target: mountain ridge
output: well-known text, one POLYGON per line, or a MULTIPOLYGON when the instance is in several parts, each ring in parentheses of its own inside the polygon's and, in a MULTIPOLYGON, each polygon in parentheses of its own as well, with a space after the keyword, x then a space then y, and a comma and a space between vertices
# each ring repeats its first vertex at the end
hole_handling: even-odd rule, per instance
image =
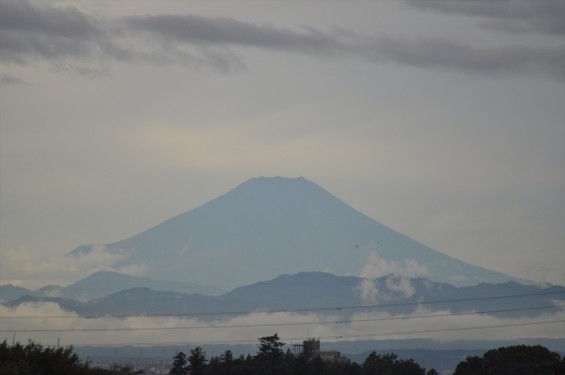
POLYGON ((35 297, 56 297, 67 298, 83 302, 118 292, 122 290, 138 287, 143 287, 158 291, 174 291, 186 293, 198 293, 213 296, 223 294, 225 291, 215 287, 183 282, 156 280, 148 278, 127 275, 111 271, 98 271, 67 286, 51 285, 43 286, 36 290, 32 290, 7 284, 8 285, 0 285, 0 302, 7 302, 21 297, 27 295, 35 297))
MULTIPOLYGON (((473 285, 481 281, 499 282, 518 279, 463 262, 432 249, 384 225, 351 207, 318 185, 303 177, 292 179, 281 177, 259 177, 248 180, 226 193, 202 205, 174 217, 126 239, 104 245, 103 251, 122 254, 122 259, 115 263, 116 268, 140 265, 147 269, 147 277, 164 280, 178 280, 218 286, 227 289, 265 279, 277 274, 307 271, 326 271, 341 275, 360 275, 364 266, 377 256, 381 261, 377 266, 389 268, 388 272, 402 273, 406 276, 424 276, 439 282, 447 282, 456 285, 473 285)), ((97 246, 83 245, 70 252, 69 256, 88 256, 97 246)))
POLYGON ((172 316, 196 316, 204 320, 216 320, 226 316, 243 315, 256 311, 271 312, 281 311, 312 312, 346 317, 358 311, 386 312, 393 315, 411 314, 423 307, 431 311, 448 310, 452 312, 487 311, 496 312, 497 316, 515 317, 534 316, 556 310, 543 307, 565 302, 565 287, 559 286, 540 287, 509 282, 497 284, 484 283, 473 287, 457 287, 442 283, 435 283, 424 278, 406 278, 392 274, 374 279, 334 275, 321 272, 307 272, 290 275, 281 275, 276 278, 240 287, 218 296, 208 296, 195 293, 190 294, 173 291, 157 291, 142 287, 127 289, 85 302, 77 301, 69 298, 26 295, 2 305, 12 307, 31 302, 46 302, 57 303, 64 310, 73 311, 82 316, 132 315, 139 316, 157 314, 172 316), (367 300, 361 290, 367 280, 378 293, 371 300, 367 300), (537 306, 545 308, 531 308, 537 306))

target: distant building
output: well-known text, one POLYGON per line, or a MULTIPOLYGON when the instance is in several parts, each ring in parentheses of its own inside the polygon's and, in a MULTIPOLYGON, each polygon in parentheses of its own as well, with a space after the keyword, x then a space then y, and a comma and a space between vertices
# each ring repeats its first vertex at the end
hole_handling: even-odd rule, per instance
POLYGON ((293 354, 296 356, 302 355, 301 354, 310 359, 320 357, 322 360, 335 361, 344 359, 340 356, 340 352, 336 350, 330 350, 324 351, 320 350, 320 343, 319 339, 312 339, 304 340, 302 345, 298 344, 293 345, 293 354))

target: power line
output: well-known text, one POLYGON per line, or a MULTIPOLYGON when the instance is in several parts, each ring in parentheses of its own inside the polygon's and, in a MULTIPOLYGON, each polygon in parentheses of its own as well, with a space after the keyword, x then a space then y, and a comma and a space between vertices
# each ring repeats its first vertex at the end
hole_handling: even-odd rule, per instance
POLYGON ((99 332, 110 331, 114 332, 119 331, 154 331, 177 330, 210 329, 242 328, 265 327, 311 325, 322 325, 382 321, 420 319, 468 315, 491 314, 506 312, 528 311, 537 310, 559 308, 565 307, 565 305, 550 305, 552 306, 533 307, 482 311, 455 313, 433 314, 423 315, 401 316, 361 319, 339 320, 314 321, 300 322, 273 323, 251 324, 214 325, 208 326, 186 326, 164 327, 139 327, 117 328, 72 328, 50 329, 0 329, 0 332, 12 332, 16 331, 21 333, 34 332, 38 333, 55 332, 99 332))
POLYGON ((372 337, 385 336, 398 335, 421 334, 428 333, 451 332, 471 330, 479 329, 502 328, 525 326, 539 325, 561 323, 565 323, 565 320, 554 320, 552 321, 530 322, 515 323, 507 324, 502 324, 482 326, 460 327, 440 329, 421 330, 409 331, 405 331, 385 333, 369 334, 350 335, 338 336, 339 337, 328 336, 328 338, 351 338, 372 337))
MULTIPOLYGON (((565 323, 565 320, 554 320, 550 321, 526 322, 521 323, 503 324, 465 327, 438 329, 407 331, 372 333, 353 335, 330 335, 317 337, 318 339, 329 340, 345 339, 364 338, 401 335, 421 334, 434 333, 463 331, 498 328, 506 328, 524 326, 545 325, 550 324, 565 323)), ((165 342, 152 342, 139 343, 129 342, 117 344, 74 344, 75 347, 83 347, 87 346, 94 347, 138 346, 157 346, 180 345, 226 344, 247 344, 256 343, 257 339, 241 339, 237 340, 233 339, 231 340, 209 340, 165 342)), ((281 337, 281 341, 298 341, 310 339, 312 337, 281 337)))
POLYGON ((269 313, 292 312, 312 312, 327 311, 360 310, 369 310, 382 308, 395 307, 452 303, 504 299, 561 294, 565 294, 565 291, 551 291, 553 292, 533 293, 529 293, 509 295, 489 296, 455 299, 438 300, 411 302, 403 302, 383 304, 361 305, 340 306, 285 309, 265 310, 217 311, 219 312, 194 312, 162 314, 116 314, 94 315, 84 315, 80 316, 70 315, 38 315, 16 316, 0 316, 0 319, 71 319, 116 318, 143 317, 177 317, 200 316, 237 315, 244 315, 262 312, 269 313))

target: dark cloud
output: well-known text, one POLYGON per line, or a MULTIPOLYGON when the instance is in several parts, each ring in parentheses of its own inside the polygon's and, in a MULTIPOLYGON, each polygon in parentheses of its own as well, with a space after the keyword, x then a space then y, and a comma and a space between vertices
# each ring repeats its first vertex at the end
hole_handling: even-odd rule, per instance
POLYGON ((124 26, 128 22, 115 22, 90 16, 73 7, 60 8, 26 1, 16 1, 0 0, 0 63, 25 64, 36 61, 48 61, 55 70, 74 73, 87 77, 96 77, 106 74, 105 64, 109 61, 126 61, 135 62, 140 61, 155 64, 163 64, 178 63, 193 67, 207 66, 216 70, 227 71, 241 68, 242 62, 229 51, 224 51, 196 48, 190 51, 182 50, 173 45, 154 43, 147 48, 147 43, 141 42, 124 26))
POLYGON ((565 35, 565 2, 561 0, 428 0, 424 1, 418 0, 404 0, 418 9, 460 15, 478 17, 482 19, 479 26, 507 32, 538 33, 565 35))
MULTIPOLYGON (((439 37, 400 39, 386 35, 376 36, 360 36, 349 30, 335 27, 325 31, 309 26, 303 26, 292 29, 274 26, 270 24, 245 22, 227 17, 208 17, 193 15, 154 15, 125 17, 113 22, 92 17, 74 8, 59 8, 35 5, 27 2, 0 2, 0 61, 14 63, 26 63, 35 59, 43 59, 62 66, 69 66, 68 60, 77 60, 94 65, 72 69, 77 72, 102 70, 99 65, 107 60, 141 62, 156 64, 180 64, 192 67, 204 67, 226 72, 243 69, 245 65, 242 56, 246 48, 303 54, 318 58, 352 58, 380 64, 387 63, 429 69, 446 70, 477 74, 522 73, 537 73, 565 79, 565 44, 560 40, 540 43, 520 40, 513 45, 483 46, 451 38, 439 37)), ((559 33, 565 2, 542 0, 534 6, 520 0, 424 1, 407 0, 417 8, 447 13, 480 16, 486 21, 503 20, 497 24, 500 29, 523 28, 559 33), (528 10, 534 10, 534 16, 530 20, 528 10)))
POLYGON ((339 43, 329 36, 310 27, 304 27, 302 33, 282 28, 278 28, 268 25, 258 25, 224 17, 210 18, 192 15, 159 15, 157 16, 133 17, 127 17, 123 20, 134 28, 155 33, 178 41, 210 46, 215 45, 235 45, 291 51, 298 51, 310 53, 327 53, 339 47, 339 43))
POLYGON ((20 63, 24 63, 32 56, 41 57, 47 59, 54 59, 63 56, 86 56, 91 54, 90 42, 102 32, 95 27, 90 19, 74 8, 68 8, 40 7, 24 1, 1 1, 0 6, 0 58, 5 61, 20 63))
POLYGON ((73 7, 54 7, 45 3, 33 3, 26 1, 12 1, 0 0, 0 62, 6 64, 15 64, 24 65, 32 62, 43 61, 50 63, 54 71, 61 72, 68 72, 90 78, 100 76, 106 73, 105 61, 110 60, 124 61, 131 58, 130 52, 125 48, 114 42, 118 33, 105 27, 104 21, 85 14, 73 7))
MULTIPOLYGON (((300 32, 264 24, 262 25, 247 23, 228 18, 208 18, 190 15, 162 15, 158 16, 130 17, 124 20, 130 27, 158 36, 168 42, 209 47, 249 47, 307 54, 323 57, 355 57, 378 63, 392 63, 415 67, 431 69, 441 69, 482 74, 513 73, 538 73, 565 78, 565 45, 561 43, 550 45, 532 45, 526 44, 504 45, 496 47, 483 47, 460 41, 443 38, 432 38, 407 40, 397 39, 384 35, 376 37, 361 37, 347 30, 334 28, 331 32, 324 32, 311 27, 303 27, 300 32)), ((474 10, 478 13, 487 12, 490 1, 474 10)), ((447 6, 452 2, 438 2, 438 7, 447 6)), ((523 14, 523 10, 517 10, 514 19, 523 14)), ((472 5, 462 1, 463 6, 472 5)), ((499 5, 495 3, 494 7, 498 9, 499 5)))
POLYGON ((304 27, 301 32, 264 25, 246 23, 229 18, 210 18, 188 15, 183 16, 162 15, 158 16, 130 17, 125 20, 130 27, 159 37, 168 43, 176 43, 184 45, 197 45, 203 47, 249 47, 307 54, 322 57, 348 57, 359 58, 376 63, 391 63, 427 69, 442 69, 479 74, 517 73, 538 73, 565 78, 565 46, 562 42, 554 45, 538 45, 520 44, 491 47, 478 46, 465 42, 444 38, 422 38, 409 40, 395 38, 385 35, 374 37, 362 37, 342 29, 335 29, 330 32, 325 32, 309 27, 304 27))
POLYGON ((23 80, 10 74, 2 74, 0 77, 0 87, 4 86, 13 85, 19 86, 23 85, 27 85, 27 83, 23 80))
POLYGON ((211 65, 214 69, 224 71, 241 70, 245 65, 237 50, 245 47, 267 50, 305 54, 320 57, 327 57, 343 52, 345 48, 342 41, 347 35, 338 29, 333 33, 323 33, 311 27, 303 26, 297 31, 285 28, 279 28, 271 25, 249 23, 226 17, 206 17, 194 15, 155 15, 157 16, 127 17, 121 20, 130 34, 135 37, 142 38, 145 45, 154 51, 160 51, 153 55, 166 56, 170 59, 178 59, 187 65, 211 65))
POLYGON ((70 36, 80 39, 84 39, 97 32, 98 30, 89 18, 73 7, 62 8, 44 7, 33 5, 25 1, 4 1, 0 2, 0 23, 4 32, 9 31, 15 31, 29 33, 47 34, 66 38, 70 36))
POLYGON ((464 42, 443 38, 425 38, 409 40, 396 39, 386 36, 382 36, 369 43, 362 53, 368 58, 376 62, 394 63, 402 65, 428 69, 433 69, 466 72, 474 74, 503 74, 526 73, 549 75, 556 78, 565 79, 565 44, 561 43, 554 45, 526 45, 522 44, 493 46, 479 46, 464 42))

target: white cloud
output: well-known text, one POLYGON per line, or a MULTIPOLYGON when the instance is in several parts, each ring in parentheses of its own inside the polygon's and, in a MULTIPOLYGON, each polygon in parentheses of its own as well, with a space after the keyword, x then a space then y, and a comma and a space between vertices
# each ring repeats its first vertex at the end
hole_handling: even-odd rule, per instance
POLYGON ((372 338, 381 339, 422 338, 430 338, 443 341, 464 340, 505 340, 525 338, 562 338, 564 331, 562 327, 562 322, 565 317, 565 311, 561 310, 552 314, 546 314, 533 318, 501 318, 491 315, 484 314, 450 315, 450 311, 430 311, 421 307, 415 310, 413 314, 406 316, 392 316, 386 313, 363 313, 355 315, 351 320, 365 320, 378 319, 373 321, 353 323, 341 329, 349 334, 351 339, 367 339, 372 338), (424 318, 417 318, 417 316, 427 316, 424 318), (557 321, 557 323, 543 323, 557 321))
POLYGON ((392 275, 386 278, 385 284, 387 288, 391 291, 402 292, 406 298, 411 297, 415 292, 410 279, 400 276, 394 276, 392 275))
MULTIPOLYGON (((376 278, 390 274, 399 275, 412 278, 417 277, 425 276, 428 274, 428 270, 426 266, 418 263, 415 259, 405 259, 401 262, 389 261, 379 256, 377 250, 369 252, 366 263, 361 270, 360 277, 367 278, 376 278)), ((375 245, 372 246, 377 249, 375 245)))
POLYGON ((312 313, 295 313, 281 312, 273 313, 259 312, 213 321, 203 321, 197 318, 165 317, 136 317, 118 318, 108 317, 92 319, 81 318, 72 313, 62 310, 54 303, 28 303, 14 308, 0 307, 0 339, 11 341, 14 336, 17 341, 24 342, 29 339, 53 346, 59 338, 62 345, 97 345, 158 344, 180 343, 193 344, 246 342, 253 343, 260 337, 277 332, 282 339, 288 343, 297 342, 309 337, 318 337, 325 341, 371 339, 428 338, 444 341, 467 339, 492 340, 531 338, 562 338, 564 333, 562 322, 565 317, 565 311, 560 310, 555 313, 541 315, 535 318, 500 318, 483 314, 449 315, 449 311, 430 311, 420 306, 412 315, 394 316, 387 313, 368 311, 356 314, 345 320, 332 315, 324 316, 312 313), (551 321, 562 321, 558 323, 537 324, 551 321), (37 317, 32 319, 15 319, 19 317, 37 317))
MULTIPOLYGON (((386 285, 389 291, 395 291, 402 292, 407 298, 414 294, 414 290, 406 277, 411 278, 425 276, 429 273, 426 266, 418 263, 415 259, 405 259, 401 262, 389 261, 380 257, 376 250, 369 252, 366 263, 362 268, 360 275, 363 279, 356 289, 360 294, 363 301, 368 304, 374 304, 377 300, 377 296, 387 299, 387 291, 379 291, 374 279, 387 275, 391 275, 386 281, 386 285)), ((372 246, 376 249, 376 245, 372 246)))
POLYGON ((365 303, 370 304, 375 304, 377 300, 377 297, 379 293, 378 289, 374 280, 370 279, 363 279, 359 285, 354 289, 359 292, 362 299, 365 303))
POLYGON ((54 254, 24 247, 7 251, 2 256, 2 261, 0 265, 0 285, 11 284, 31 289, 35 289, 43 286, 52 284, 64 286, 79 280, 99 271, 114 271, 131 275, 143 275, 146 267, 142 264, 137 264, 122 268, 114 266, 117 262, 127 257, 128 254, 110 253, 102 246, 95 246, 88 256, 64 256, 60 254, 54 254))

